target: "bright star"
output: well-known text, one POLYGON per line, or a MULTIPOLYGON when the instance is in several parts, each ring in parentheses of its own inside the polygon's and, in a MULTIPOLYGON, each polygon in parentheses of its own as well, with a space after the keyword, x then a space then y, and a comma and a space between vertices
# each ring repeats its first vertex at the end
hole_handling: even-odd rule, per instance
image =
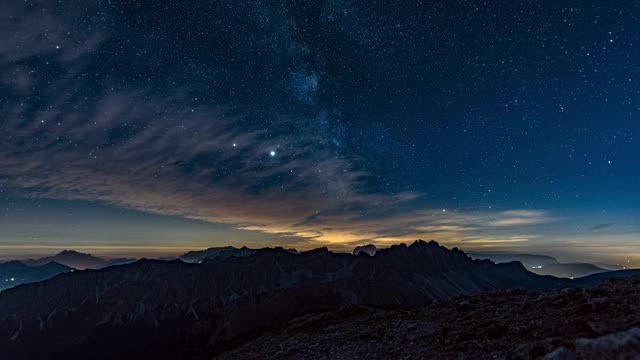
POLYGON ((276 155, 276 152, 272 150, 271 152, 270 150, 270 156, 272 156, 272 157, 276 155))

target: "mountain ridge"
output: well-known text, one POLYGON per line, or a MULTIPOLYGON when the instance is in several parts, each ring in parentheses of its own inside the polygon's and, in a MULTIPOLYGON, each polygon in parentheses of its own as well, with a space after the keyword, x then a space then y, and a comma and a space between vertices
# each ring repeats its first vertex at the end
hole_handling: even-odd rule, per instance
POLYGON ((0 294, 0 352, 19 358, 38 360, 53 359, 47 354, 55 354, 68 360, 85 359, 88 353, 94 359, 137 359, 150 357, 154 359, 200 359, 220 353, 267 330, 304 314, 334 310, 353 305, 380 308, 407 308, 424 306, 436 300, 446 300, 459 295, 469 295, 492 290, 520 288, 543 290, 575 285, 590 285, 598 278, 576 281, 532 274, 519 262, 496 264, 488 260, 472 259, 458 248, 448 249, 436 243, 419 240, 410 245, 400 244, 378 251, 375 256, 354 255, 347 253, 332 253, 326 247, 295 254, 281 248, 264 248, 248 256, 230 256, 221 261, 204 261, 200 263, 187 263, 179 259, 171 261, 144 259, 126 265, 62 274, 41 283, 22 285, 0 294), (33 342, 42 345, 34 349, 33 342))
POLYGON ((486 260, 473 260, 457 248, 449 250, 434 242, 417 241, 408 246, 403 244, 380 250, 375 256, 356 256, 346 253, 334 253, 325 248, 294 254, 283 249, 264 249, 245 257, 230 257, 220 262, 186 263, 180 260, 168 261, 143 259, 131 264, 59 275, 42 283, 22 285, 0 294, 0 338, 14 338, 10 344, 0 344, 0 350, 8 354, 22 354, 31 359, 46 359, 47 353, 64 353, 66 359, 73 359, 74 352, 100 348, 106 358, 128 354, 133 358, 139 357, 141 348, 154 348, 158 359, 163 358, 161 354, 180 355, 186 343, 202 346, 212 352, 219 352, 235 341, 309 312, 333 310, 346 305, 364 305, 378 307, 421 306, 438 299, 447 299, 453 296, 503 288, 522 287, 541 289, 556 287, 567 282, 530 273, 519 263, 495 264, 486 260), (118 352, 100 341, 107 336, 121 344, 118 352), (26 344, 33 343, 35 335, 43 350, 33 349, 26 344), (133 342, 129 338, 134 334, 150 334, 133 342), (44 324, 39 319, 48 319, 44 324))

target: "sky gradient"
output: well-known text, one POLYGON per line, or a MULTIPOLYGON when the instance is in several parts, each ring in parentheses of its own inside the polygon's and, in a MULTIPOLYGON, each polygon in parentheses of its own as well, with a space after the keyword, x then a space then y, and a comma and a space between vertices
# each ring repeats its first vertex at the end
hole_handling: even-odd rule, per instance
POLYGON ((634 261, 640 267, 640 20, 640 5, 623 1, 528 1, 503 3, 476 1, 125 1, 8 1, 0 3, 0 258, 75 249, 96 253, 154 256, 219 245, 284 246, 305 249, 322 246, 345 251, 365 242, 386 245, 422 238, 469 250, 511 251, 550 254, 566 260, 634 261))

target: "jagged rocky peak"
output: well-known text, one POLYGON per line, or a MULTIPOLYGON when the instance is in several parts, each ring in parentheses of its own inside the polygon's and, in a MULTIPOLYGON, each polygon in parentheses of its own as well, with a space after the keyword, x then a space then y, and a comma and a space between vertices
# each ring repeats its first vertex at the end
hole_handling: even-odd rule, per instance
MULTIPOLYGON (((25 285, 0 293, 0 338, 10 338, 20 331, 11 345, 31 355, 32 360, 56 350, 65 351, 67 344, 113 353, 111 358, 121 358, 123 351, 101 343, 106 334, 137 339, 127 351, 130 359, 148 357, 149 344, 155 344, 155 354, 169 354, 178 359, 183 344, 174 340, 190 333, 185 340, 190 345, 209 347, 215 352, 234 341, 269 326, 278 326, 296 317, 310 312, 331 310, 354 305, 379 307, 402 306, 424 306, 434 301, 482 291, 510 288, 544 289, 558 286, 558 281, 486 261, 472 260, 458 249, 449 250, 435 242, 417 241, 409 245, 403 244, 380 250, 373 256, 337 253, 321 248, 296 254, 287 249, 275 248, 256 250, 251 255, 207 258, 199 264, 181 261, 141 260, 133 264, 92 271, 82 271, 62 275, 41 283, 25 285), (46 345, 37 349, 30 346, 37 339, 46 345), (43 326, 42 318, 51 318, 43 326)), ((239 254, 243 249, 228 247, 221 252, 225 254, 239 254)))
POLYGON ((419 239, 408 245, 404 243, 393 245, 385 249, 379 249, 376 253, 383 254, 396 254, 400 253, 413 254, 416 256, 422 256, 426 255, 433 256, 452 256, 461 258, 470 259, 464 252, 456 247, 451 249, 442 246, 437 242, 433 240, 427 242, 421 239, 419 239))

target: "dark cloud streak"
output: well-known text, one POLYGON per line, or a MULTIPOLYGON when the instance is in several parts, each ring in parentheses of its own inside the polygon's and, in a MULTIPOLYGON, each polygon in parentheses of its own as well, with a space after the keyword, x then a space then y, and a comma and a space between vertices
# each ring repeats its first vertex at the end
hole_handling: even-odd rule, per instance
MULTIPOLYGON (((364 173, 353 169, 348 159, 336 155, 322 135, 307 130, 318 129, 315 115, 295 119, 296 127, 287 126, 291 114, 256 122, 250 105, 238 112, 238 104, 193 101, 194 84, 173 88, 170 93, 159 94, 138 86, 139 77, 127 83, 96 72, 103 53, 111 49, 116 35, 87 25, 78 39, 77 26, 68 25, 80 16, 94 18, 101 10, 91 8, 78 11, 50 7, 44 2, 27 11, 28 5, 4 6, 10 20, 3 28, 13 27, 20 41, 5 43, 2 53, 2 72, 14 76, 4 79, 8 90, 2 105, 3 114, 0 150, 0 185, 34 197, 97 200, 140 210, 234 224, 266 231, 273 226, 279 229, 291 227, 316 212, 352 203, 370 203, 378 197, 359 193, 354 189, 361 186, 364 173), (40 11, 48 15, 39 18, 40 11)), ((314 71, 292 69, 290 73, 293 101, 306 105, 313 105, 319 79, 314 71)), ((274 36, 283 40, 293 63, 306 52, 304 47, 295 41, 286 26, 280 26, 274 36)), ((259 14, 258 22, 264 26, 275 13, 268 12, 259 14)), ((165 56, 161 47, 159 53, 143 55, 148 61, 165 56)), ((267 49, 284 44, 274 39, 267 49)), ((131 47, 121 52, 131 56, 131 47)), ((394 197, 385 197, 386 201, 395 202, 394 197)))

